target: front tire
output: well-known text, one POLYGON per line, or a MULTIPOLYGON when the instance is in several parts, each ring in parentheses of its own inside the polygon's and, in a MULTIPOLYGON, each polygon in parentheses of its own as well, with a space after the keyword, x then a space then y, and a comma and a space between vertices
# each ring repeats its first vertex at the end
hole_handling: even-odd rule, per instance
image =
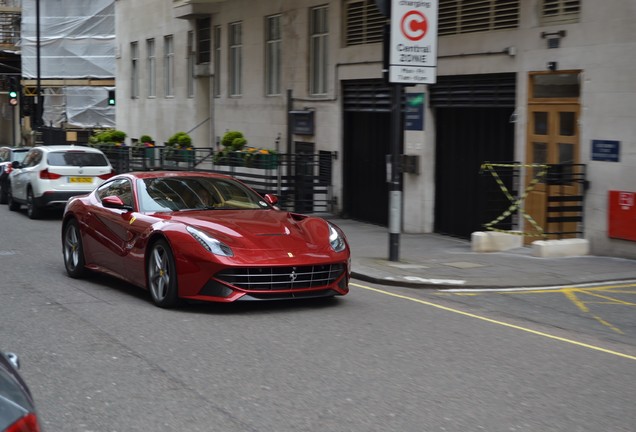
POLYGON ((149 247, 149 254, 147 260, 147 285, 154 303, 158 306, 164 308, 172 308, 179 304, 177 274, 174 256, 168 243, 164 240, 158 240, 149 247))
POLYGON ((17 202, 14 200, 11 188, 9 185, 8 196, 7 198, 8 202, 8 207, 10 211, 17 211, 20 209, 21 205, 17 202))
POLYGON ((63 254, 65 267, 68 275, 73 278, 80 278, 86 276, 88 271, 85 266, 85 261, 81 235, 78 224, 76 220, 71 220, 65 225, 63 236, 63 254))
POLYGON ((42 209, 36 205, 32 189, 29 189, 27 193, 27 216, 31 219, 38 219, 41 217, 42 209))

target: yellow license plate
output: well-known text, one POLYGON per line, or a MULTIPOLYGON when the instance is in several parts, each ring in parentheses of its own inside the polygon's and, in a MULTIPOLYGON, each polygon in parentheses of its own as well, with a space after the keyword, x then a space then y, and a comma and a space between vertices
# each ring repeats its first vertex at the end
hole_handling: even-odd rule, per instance
POLYGON ((92 183, 92 178, 90 177, 69 177, 69 182, 72 183, 92 183))

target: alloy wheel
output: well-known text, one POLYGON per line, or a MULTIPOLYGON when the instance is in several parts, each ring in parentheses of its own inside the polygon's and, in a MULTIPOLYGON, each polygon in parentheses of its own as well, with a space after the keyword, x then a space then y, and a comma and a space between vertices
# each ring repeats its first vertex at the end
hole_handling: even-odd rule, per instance
POLYGON ((63 242, 63 254, 65 267, 68 275, 74 278, 79 278, 84 276, 87 272, 85 264, 83 248, 80 231, 77 222, 74 220, 70 220, 64 229, 63 242))
POLYGON ((159 240, 151 246, 148 257, 147 268, 148 285, 153 301, 157 306, 166 308, 174 306, 179 302, 178 295, 176 268, 171 250, 167 242, 163 240, 159 240))

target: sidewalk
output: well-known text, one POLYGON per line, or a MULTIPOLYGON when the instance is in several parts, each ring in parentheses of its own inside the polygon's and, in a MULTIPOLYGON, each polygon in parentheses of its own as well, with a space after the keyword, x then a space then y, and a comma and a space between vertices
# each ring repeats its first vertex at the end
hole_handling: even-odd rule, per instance
POLYGON ((523 247, 503 252, 480 253, 472 252, 470 241, 437 234, 400 234, 399 261, 389 261, 389 235, 388 228, 347 219, 329 218, 345 231, 352 251, 352 269, 354 278, 381 284, 405 286, 417 288, 502 288, 562 286, 601 282, 636 281, 636 260, 596 256, 586 256, 555 258, 533 257, 531 247, 523 247))

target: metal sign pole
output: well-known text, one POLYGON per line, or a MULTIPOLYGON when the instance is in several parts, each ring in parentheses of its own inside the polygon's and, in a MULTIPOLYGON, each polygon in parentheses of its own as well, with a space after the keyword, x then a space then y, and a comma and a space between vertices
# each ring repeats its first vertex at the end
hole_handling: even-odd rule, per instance
POLYGON ((35 122, 35 126, 39 128, 43 123, 42 119, 43 113, 43 100, 41 88, 41 40, 40 17, 40 0, 36 0, 36 76, 36 97, 35 122))
POLYGON ((392 85, 392 98, 391 165, 391 176, 389 188, 389 261, 399 261, 399 249, 401 226, 402 190, 400 159, 402 136, 402 110, 401 103, 403 86, 397 82, 392 85))
POLYGON ((403 133, 402 110, 402 94, 404 85, 433 84, 436 80, 437 12, 439 0, 416 1, 390 0, 376 0, 376 5, 382 13, 388 13, 390 20, 390 40, 384 42, 390 46, 384 51, 388 59, 388 77, 392 87, 392 145, 391 160, 389 226, 390 247, 389 260, 399 261, 399 237, 401 230, 402 206, 402 178, 400 154, 402 147, 403 133))

